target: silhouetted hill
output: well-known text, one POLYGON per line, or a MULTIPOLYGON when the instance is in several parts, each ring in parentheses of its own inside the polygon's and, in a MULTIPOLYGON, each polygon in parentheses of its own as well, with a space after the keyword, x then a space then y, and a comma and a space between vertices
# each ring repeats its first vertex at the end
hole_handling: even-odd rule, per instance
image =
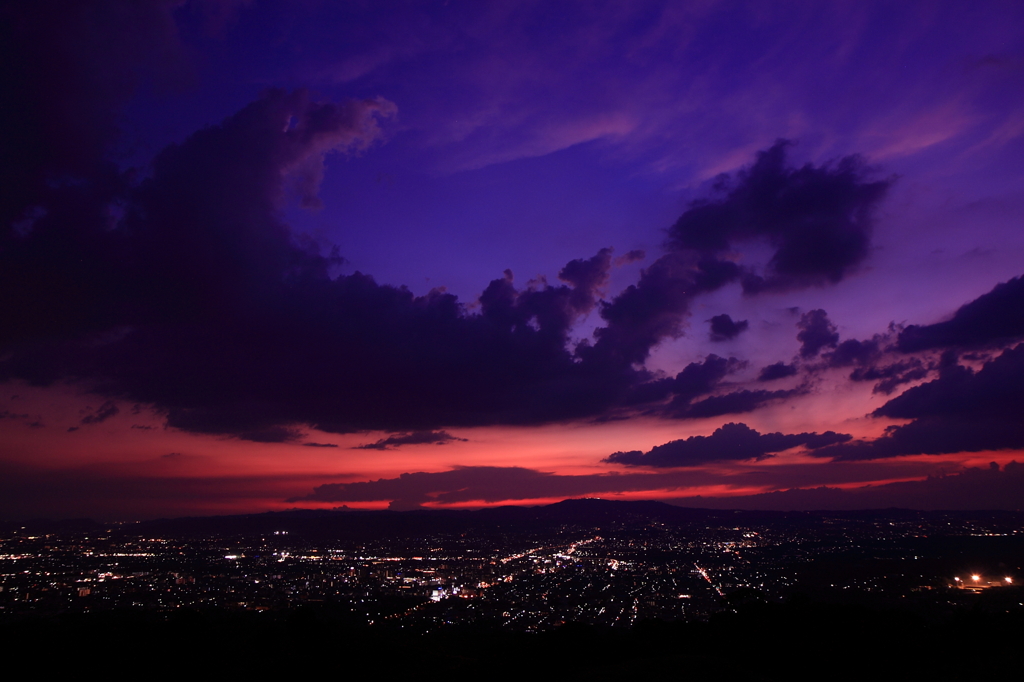
POLYGON ((1008 511, 925 511, 893 508, 887 509, 840 511, 765 511, 731 510, 683 507, 658 501, 626 501, 595 498, 577 498, 542 506, 503 506, 474 510, 420 509, 404 511, 380 510, 320 510, 302 509, 256 514, 174 518, 122 524, 105 524, 87 519, 30 521, 0 523, 0 529, 8 532, 16 530, 32 533, 89 533, 111 529, 124 534, 177 537, 216 537, 284 532, 310 538, 352 538, 366 536, 409 537, 431 533, 469 532, 475 530, 546 530, 565 524, 600 526, 604 524, 629 523, 706 524, 742 526, 769 522, 776 526, 804 527, 821 523, 822 519, 860 521, 884 518, 893 522, 943 518, 951 520, 1024 520, 1024 513, 1008 511))
MULTIPOLYGON (((769 522, 777 526, 803 527, 820 524, 823 519, 861 521, 884 518, 890 522, 943 517, 951 520, 984 519, 1001 520, 1024 519, 1024 512, 928 512, 900 509, 812 512, 722 510, 681 507, 657 501, 626 501, 584 498, 566 500, 546 506, 508 506, 470 510, 421 509, 406 511, 311 510, 301 509, 261 514, 165 519, 120 525, 120 532, 152 536, 207 537, 263 534, 283 532, 309 538, 412 537, 433 533, 547 530, 564 524, 601 526, 606 524, 639 523, 696 524, 740 526, 769 522)), ((76 522, 85 530, 99 525, 76 522)))

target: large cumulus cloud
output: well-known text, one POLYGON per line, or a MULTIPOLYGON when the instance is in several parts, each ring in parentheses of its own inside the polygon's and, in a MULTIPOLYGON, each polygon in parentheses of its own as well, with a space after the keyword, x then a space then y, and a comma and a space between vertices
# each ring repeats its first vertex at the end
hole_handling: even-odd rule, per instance
POLYGON ((598 299, 611 265, 611 249, 566 264, 556 285, 536 281, 518 288, 510 271, 485 287, 474 314, 453 296, 439 291, 416 297, 404 288, 377 284, 369 275, 329 276, 337 256, 296 240, 278 215, 286 193, 298 177, 300 195, 311 201, 326 153, 365 148, 380 136, 379 121, 394 112, 385 100, 317 102, 304 92, 272 91, 223 122, 161 152, 148 179, 120 188, 121 218, 114 224, 77 211, 76 195, 55 196, 29 230, 10 234, 2 254, 4 284, 17 294, 0 303, 10 324, 5 327, 2 375, 44 384, 63 378, 83 378, 104 395, 154 405, 166 414, 168 425, 192 431, 231 434, 263 442, 299 439, 302 423, 335 432, 370 429, 414 431, 461 425, 537 423, 598 416, 630 405, 673 417, 695 418, 747 412, 793 391, 743 391, 709 396, 739 361, 711 356, 668 379, 655 378, 641 366, 657 342, 680 333, 692 297, 734 280, 736 265, 678 251, 667 254, 643 272, 639 282, 608 302, 598 299), (572 326, 597 305, 606 324, 595 332, 596 343, 571 345, 572 326))
MULTIPOLYGON (((51 20, 28 4, 4 10, 14 57, 3 81, 5 99, 23 105, 3 108, 3 201, 0 232, 0 379, 20 378, 41 386, 72 379, 107 399, 149 404, 165 415, 169 426, 197 432, 231 434, 262 442, 297 441, 306 425, 337 432, 374 429, 414 433, 465 425, 537 423, 613 415, 634 410, 684 419, 746 412, 794 391, 723 391, 723 378, 742 364, 712 355, 667 379, 643 367, 657 344, 682 334, 694 298, 742 279, 749 291, 829 283, 845 277, 866 255, 873 208, 885 193, 888 181, 872 181, 856 158, 832 166, 789 168, 782 141, 758 156, 753 166, 722 182, 722 197, 692 205, 670 231, 668 251, 643 271, 638 282, 607 301, 601 298, 613 260, 610 248, 565 264, 557 282, 517 283, 511 271, 489 283, 473 307, 438 289, 420 297, 401 287, 382 285, 366 274, 332 276, 340 252, 297 238, 282 220, 282 209, 291 194, 304 206, 315 206, 326 154, 364 150, 382 138, 382 125, 396 110, 386 99, 319 102, 304 91, 269 91, 230 117, 160 152, 144 177, 108 162, 118 111, 147 73, 146 64, 178 48, 171 3, 78 5, 51 20), (742 268, 727 257, 737 243, 765 238, 777 249, 764 274, 742 268), (591 341, 575 342, 574 326, 595 308, 602 321, 591 341)), ((719 321, 719 331, 738 334, 743 324, 719 321)))
POLYGON ((45 384, 63 377, 83 377, 105 395, 152 404, 165 412, 169 425, 197 432, 230 433, 261 441, 292 440, 300 435, 291 425, 308 423, 333 432, 374 428, 420 430, 443 424, 515 423, 543 421, 596 414, 641 374, 626 365, 592 369, 574 359, 568 337, 574 321, 591 310, 610 266, 610 250, 570 262, 560 274, 566 284, 514 286, 512 272, 492 282, 480 296, 480 313, 470 315, 455 297, 438 291, 417 298, 405 289, 380 285, 364 274, 332 278, 328 272, 337 259, 295 239, 278 214, 286 189, 299 173, 301 191, 312 190, 324 153, 365 147, 379 137, 378 121, 394 112, 388 101, 316 102, 303 92, 271 91, 224 122, 163 151, 155 160, 151 177, 124 192, 124 217, 114 226, 96 226, 55 210, 40 218, 29 232, 14 236, 1 254, 3 278, 19 294, 1 303, 13 324, 5 328, 3 375, 45 384), (54 243, 73 243, 82 265, 67 274, 54 243), (80 260, 83 249, 96 257, 80 260))

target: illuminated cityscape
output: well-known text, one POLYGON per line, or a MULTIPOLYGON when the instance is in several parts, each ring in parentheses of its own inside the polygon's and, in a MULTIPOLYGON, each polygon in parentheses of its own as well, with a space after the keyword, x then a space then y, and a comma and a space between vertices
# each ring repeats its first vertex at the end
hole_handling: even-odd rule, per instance
POLYGON ((934 679, 970 679, 1013 671, 1022 663, 1019 637, 1024 628, 1024 591, 1018 586, 1024 560, 1024 514, 1017 512, 927 512, 900 510, 840 512, 753 512, 689 509, 656 502, 613 502, 583 498, 540 507, 509 507, 471 511, 291 512, 109 524, 82 521, 9 523, 0 534, 0 654, 48 661, 48 670, 74 673, 81 662, 113 650, 120 670, 143 670, 157 662, 171 674, 192 675, 198 669, 224 675, 334 674, 341 667, 420 679, 468 679, 508 670, 572 670, 588 679, 620 679, 629 675, 703 675, 718 679, 815 680, 840 662, 853 675, 870 675, 883 667, 893 674, 934 679))
POLYGON ((431 516, 416 512, 277 514, 233 518, 234 532, 225 532, 226 520, 216 518, 104 526, 42 533, 23 526, 5 531, 0 546, 0 608, 5 615, 121 610, 168 614, 180 609, 267 612, 315 606, 359 626, 397 626, 424 631, 456 625, 470 625, 535 633, 571 623, 625 629, 644 621, 700 621, 744 601, 781 602, 797 592, 832 601, 910 602, 953 609, 970 607, 983 591, 996 587, 1020 600, 1015 581, 1024 558, 1024 516, 1013 513, 804 513, 768 514, 687 510, 652 503, 626 504, 577 499, 540 509, 497 512, 431 516), (383 520, 392 524, 389 536, 375 530, 383 520), (593 522, 579 518, 587 510, 596 513, 593 522), (433 518, 440 530, 422 532, 433 518))

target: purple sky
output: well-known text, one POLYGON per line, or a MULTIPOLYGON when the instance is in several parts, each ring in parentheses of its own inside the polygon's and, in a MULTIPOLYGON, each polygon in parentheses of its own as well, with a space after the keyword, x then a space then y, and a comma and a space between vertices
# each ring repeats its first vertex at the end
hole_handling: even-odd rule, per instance
POLYGON ((1024 165, 1024 8, 1018 3, 465 2, 25 2, 0 9, 4 53, 0 221, 0 516, 132 518, 320 506, 468 506, 549 501, 583 495, 754 507, 1022 507, 1024 425, 1024 165))

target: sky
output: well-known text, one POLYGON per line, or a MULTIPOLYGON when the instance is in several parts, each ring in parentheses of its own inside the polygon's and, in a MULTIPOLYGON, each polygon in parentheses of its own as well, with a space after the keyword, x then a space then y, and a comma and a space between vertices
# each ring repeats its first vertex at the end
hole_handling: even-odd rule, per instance
POLYGON ((660 500, 689 506, 757 509, 1022 508, 1024 498, 1024 6, 1017 2, 610 2, 157 0, 128 2, 5 3, 0 9, 0 179, 0 518, 138 519, 293 509, 412 509, 548 503, 571 497, 660 500))

